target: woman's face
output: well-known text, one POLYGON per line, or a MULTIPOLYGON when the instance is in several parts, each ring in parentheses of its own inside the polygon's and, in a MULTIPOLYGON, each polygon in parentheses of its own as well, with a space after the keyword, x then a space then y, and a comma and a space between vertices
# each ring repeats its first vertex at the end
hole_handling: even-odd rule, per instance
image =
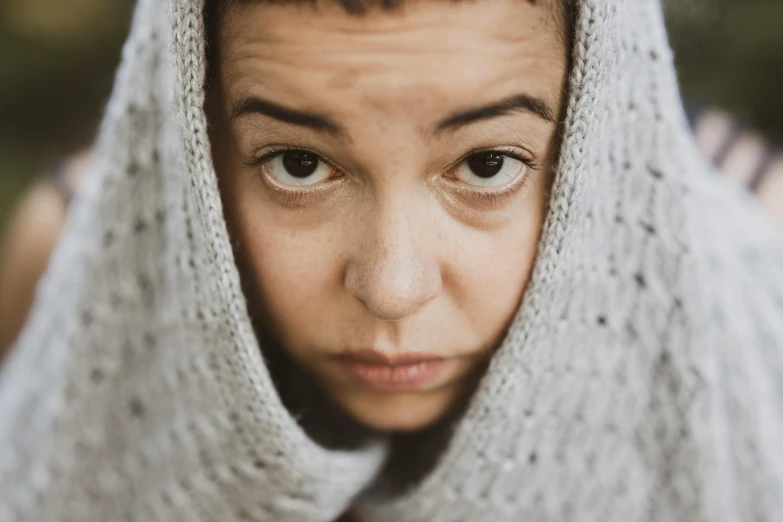
POLYGON ((228 217, 247 281, 258 296, 261 323, 332 399, 356 419, 373 428, 396 431, 421 429, 437 421, 469 393, 514 316, 529 278, 546 209, 567 65, 564 19, 557 6, 520 0, 486 0, 462 3, 411 0, 398 12, 371 11, 363 17, 347 15, 338 5, 276 5, 247 3, 229 8, 219 22, 217 68, 209 109, 215 160, 228 217))

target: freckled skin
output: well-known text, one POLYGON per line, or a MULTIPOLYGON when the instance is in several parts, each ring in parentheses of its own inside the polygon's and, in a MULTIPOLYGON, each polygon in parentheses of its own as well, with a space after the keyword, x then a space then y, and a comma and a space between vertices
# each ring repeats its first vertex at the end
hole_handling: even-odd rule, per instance
POLYGON ((567 57, 562 22, 551 5, 510 0, 486 0, 458 3, 413 1, 394 13, 372 11, 364 17, 350 17, 337 6, 245 5, 230 8, 219 23, 217 75, 208 104, 214 157, 227 214, 246 278, 259 297, 260 322, 338 405, 362 423, 380 430, 406 431, 420 429, 438 421, 471 391, 477 375, 500 342, 516 311, 530 275, 546 210, 552 165, 557 155, 557 125, 522 110, 471 124, 452 132, 433 132, 433 126, 454 112, 488 104, 522 92, 539 97, 558 112, 562 106, 567 57), (401 393, 371 392, 348 379, 329 358, 333 355, 369 347, 389 354, 415 352, 454 358, 445 371, 420 391, 401 393), (509 146, 527 153, 536 166, 525 171, 525 182, 509 196, 490 202, 456 189, 455 166, 471 152, 509 146), (292 201, 282 198, 265 180, 266 167, 247 163, 268 147, 281 145, 313 151, 336 165, 339 175, 322 182, 323 191, 292 201), (238 99, 254 95, 287 107, 325 114, 346 130, 338 137, 260 115, 231 119, 231 109, 238 99))

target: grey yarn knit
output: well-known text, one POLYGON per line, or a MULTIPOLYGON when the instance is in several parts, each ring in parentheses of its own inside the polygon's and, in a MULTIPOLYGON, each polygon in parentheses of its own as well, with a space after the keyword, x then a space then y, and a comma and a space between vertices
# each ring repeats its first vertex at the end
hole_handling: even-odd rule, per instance
POLYGON ((210 521, 331 521, 351 506, 367 522, 545 521, 783 521, 783 244, 750 199, 723 185, 697 153, 682 113, 660 9, 655 0, 580 0, 569 103, 562 155, 533 277, 511 329, 433 470, 403 494, 385 495, 372 486, 388 454, 384 441, 353 451, 333 451, 314 444, 283 405, 264 362, 248 316, 222 212, 206 131, 203 84, 205 69, 202 0, 141 0, 100 136, 93 174, 79 200, 39 295, 37 308, 0 380, 0 522, 210 521))

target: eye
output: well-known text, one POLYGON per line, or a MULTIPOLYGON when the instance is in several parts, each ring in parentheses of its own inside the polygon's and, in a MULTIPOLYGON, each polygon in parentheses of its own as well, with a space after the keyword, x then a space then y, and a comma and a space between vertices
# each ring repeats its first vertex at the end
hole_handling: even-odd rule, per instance
POLYGON ((523 174, 527 167, 525 162, 498 151, 487 151, 472 154, 459 164, 456 171, 456 175, 459 180, 469 185, 481 188, 491 188, 500 187, 510 183, 523 174))
POLYGON ((264 167, 268 174, 281 184, 294 187, 315 185, 327 179, 332 171, 332 167, 315 154, 304 150, 291 150, 279 153, 266 161, 264 167))

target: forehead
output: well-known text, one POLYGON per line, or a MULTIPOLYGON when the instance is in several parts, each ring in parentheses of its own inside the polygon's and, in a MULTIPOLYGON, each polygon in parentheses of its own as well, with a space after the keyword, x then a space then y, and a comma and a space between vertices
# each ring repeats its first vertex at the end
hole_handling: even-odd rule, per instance
POLYGON ((483 0, 456 2, 436 0, 409 0, 396 11, 375 10, 363 16, 349 15, 336 2, 357 0, 328 0, 313 4, 234 0, 219 18, 219 55, 230 60, 251 51, 267 55, 287 51, 296 55, 302 52, 312 53, 312 45, 327 45, 317 58, 329 61, 330 55, 326 51, 350 53, 357 57, 375 54, 376 58, 396 50, 415 60, 417 54, 425 54, 430 51, 439 52, 447 59, 447 53, 496 53, 496 61, 508 54, 548 54, 556 56, 565 52, 566 17, 561 13, 563 3, 558 0, 483 0))
MULTIPOLYGON (((207 14, 208 25, 213 26, 216 20, 232 9, 240 12, 244 8, 262 5, 292 6, 307 7, 317 11, 340 9, 343 13, 359 17, 367 16, 381 12, 400 12, 411 4, 426 2, 439 2, 447 6, 463 3, 476 2, 489 3, 494 0, 205 0, 205 10, 207 14)), ((520 3, 526 3, 540 8, 542 12, 549 14, 550 18, 559 25, 564 42, 570 36, 575 0, 513 0, 520 3)), ((214 27, 210 27, 210 32, 214 33, 214 27)))
POLYGON ((554 3, 517 0, 484 0, 456 3, 433 0, 410 0, 396 11, 371 10, 364 16, 352 16, 332 0, 323 5, 297 4, 243 3, 227 9, 221 17, 218 42, 221 80, 229 99, 253 94, 271 96, 280 103, 321 108, 330 103, 332 108, 351 107, 358 109, 360 101, 377 108, 383 105, 388 112, 400 105, 435 112, 447 105, 466 105, 525 92, 546 100, 553 108, 559 105, 562 83, 567 61, 562 21, 553 16, 554 3))

